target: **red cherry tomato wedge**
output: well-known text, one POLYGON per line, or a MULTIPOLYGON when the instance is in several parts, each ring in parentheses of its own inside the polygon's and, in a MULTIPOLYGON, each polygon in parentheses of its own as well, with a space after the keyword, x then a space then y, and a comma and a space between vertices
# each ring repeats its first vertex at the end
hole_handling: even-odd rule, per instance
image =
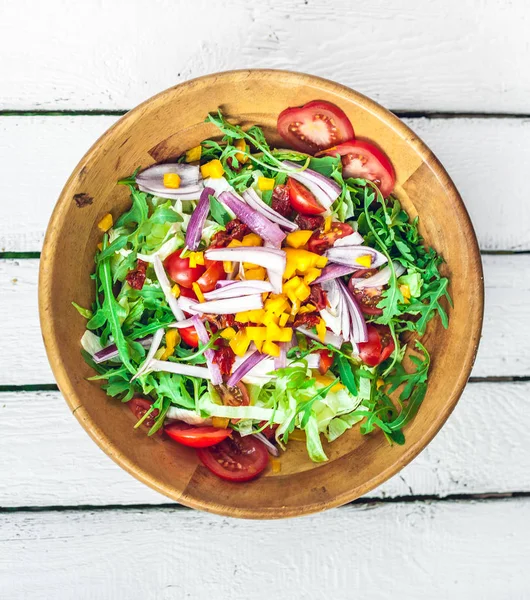
POLYGON ((188 258, 180 258, 181 251, 177 250, 167 257, 165 261, 165 267, 168 272, 171 279, 176 283, 185 288, 192 288, 192 284, 198 280, 205 271, 205 267, 201 265, 197 265, 196 267, 190 267, 190 263, 188 258))
POLYGON ((290 107, 281 112, 278 118, 277 127, 280 136, 294 149, 311 154, 317 151, 355 138, 353 127, 350 121, 342 109, 329 102, 316 100, 308 103, 301 107, 290 107))
POLYGON ((293 209, 304 215, 317 215, 324 212, 325 210, 319 203, 313 194, 302 184, 292 178, 288 178, 287 183, 287 188, 289 192, 289 200, 293 209))
POLYGON ((198 348, 199 341, 197 332, 194 326, 192 326, 185 328, 179 328, 178 330, 180 334, 182 340, 191 347, 198 348))
POLYGON ((318 369, 321 375, 325 375, 332 365, 334 360, 334 353, 330 351, 324 350, 319 351, 320 356, 319 365, 318 369))
POLYGON ((183 445, 195 448, 205 448, 220 443, 233 433, 231 429, 218 428, 207 426, 195 426, 180 422, 176 422, 169 425, 164 428, 165 433, 173 440, 183 445))
POLYGON ((320 228, 313 233, 308 242, 307 246, 309 251, 314 253, 321 254, 333 246, 334 242, 339 239, 352 234, 354 230, 348 223, 332 222, 329 231, 325 232, 320 228))
POLYGON ((219 261, 208 261, 208 265, 204 273, 196 280, 202 292, 208 292, 214 290, 216 284, 219 280, 227 278, 224 270, 223 263, 219 261))
POLYGON ((198 448, 197 454, 201 462, 214 474, 224 480, 235 482, 244 482, 255 478, 265 469, 268 463, 268 452, 264 444, 253 436, 242 437, 235 433, 217 445, 206 448, 198 448))
POLYGON ((352 282, 356 279, 362 278, 365 279, 374 275, 377 273, 377 269, 368 269, 366 270, 355 271, 352 275, 348 285, 349 288, 356 300, 362 312, 367 315, 381 315, 384 311, 376 306, 381 300, 383 287, 356 288, 352 282))
POLYGON ((386 197, 392 192, 395 184, 395 173, 391 163, 387 156, 376 146, 371 142, 364 140, 354 140, 356 141, 344 143, 320 153, 322 155, 336 156, 338 154, 342 157, 343 175, 345 179, 350 177, 367 179, 377 184, 383 196, 386 197))
POLYGON ((374 324, 367 324, 368 337, 368 341, 363 343, 358 344, 361 360, 369 366, 374 367, 380 364, 388 358, 393 352, 395 345, 391 335, 390 330, 387 326, 374 324))
MULTIPOLYGON (((136 397, 128 401, 127 404, 129 408, 133 413, 138 421, 144 416, 151 407, 154 402, 140 397, 136 397)), ((146 428, 151 429, 155 423, 156 418, 159 413, 159 409, 154 409, 148 417, 143 421, 142 425, 146 428)), ((161 434, 162 432, 160 429, 159 431, 161 434)))

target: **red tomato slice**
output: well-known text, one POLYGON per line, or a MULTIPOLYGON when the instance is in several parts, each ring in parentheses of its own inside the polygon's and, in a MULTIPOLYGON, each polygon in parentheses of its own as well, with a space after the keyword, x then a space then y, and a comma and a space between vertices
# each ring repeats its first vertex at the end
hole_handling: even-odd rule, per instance
MULTIPOLYGON (((127 402, 128 407, 132 411, 135 416, 138 421, 143 417, 153 404, 153 401, 145 399, 146 398, 136 397, 127 402)), ((151 429, 155 423, 156 418, 159 413, 159 409, 154 409, 148 417, 143 421, 142 425, 147 428, 151 429)), ((161 429, 158 431, 161 433, 161 429)))
POLYGON ((257 477, 266 467, 268 463, 268 452, 264 444, 251 435, 243 437, 234 434, 217 445, 197 450, 197 454, 202 463, 213 473, 222 479, 235 482, 245 482, 257 477))
POLYGON ((197 279, 197 283, 203 292, 208 292, 214 290, 216 284, 219 280, 227 278, 224 269, 222 261, 211 261, 205 272, 197 279))
POLYGON ((164 428, 165 433, 173 440, 183 445, 196 448, 205 448, 220 443, 233 433, 231 429, 218 428, 207 426, 195 426, 180 422, 176 422, 169 425, 164 428))
POLYGON ((317 151, 346 141, 355 139, 354 131, 350 121, 342 109, 331 103, 317 100, 308 103, 301 107, 290 107, 281 112, 278 118, 277 127, 279 134, 289 145, 297 150, 311 154, 317 151))
POLYGON ((288 178, 287 183, 287 188, 289 192, 289 200, 291 205, 295 210, 304 215, 317 215, 324 212, 325 210, 319 203, 313 194, 302 184, 292 178, 288 178))
POLYGON ((324 350, 319 351, 320 356, 319 365, 318 369, 321 375, 325 375, 332 365, 334 360, 334 353, 330 351, 324 350))
POLYGON ((176 283, 185 288, 192 288, 192 284, 198 280, 205 271, 205 267, 201 265, 191 268, 188 258, 180 258, 181 251, 177 250, 167 257, 165 261, 165 267, 168 272, 171 279, 176 283))
POLYGON ((323 254, 327 249, 331 248, 336 240, 352 234, 354 230, 351 226, 346 223, 336 222, 332 222, 329 231, 325 232, 320 228, 313 233, 309 240, 307 245, 310 252, 319 254, 323 254))
POLYGON ((185 297, 197 300, 196 292, 192 289, 184 287, 180 287, 180 294, 185 297))
POLYGON ((334 156, 338 154, 342 157, 343 175, 345 179, 350 177, 367 179, 377 184, 383 196, 386 197, 392 192, 395 184, 395 173, 391 163, 387 156, 376 146, 371 142, 364 140, 356 140, 352 142, 347 142, 325 151, 319 154, 334 156))
POLYGON ((355 288, 351 281, 356 279, 363 278, 365 279, 377 273, 377 269, 363 269, 353 273, 348 284, 349 289, 355 298, 362 312, 367 315, 381 315, 384 311, 376 306, 381 300, 383 287, 355 288))
POLYGON ((194 326, 192 326, 185 328, 179 328, 178 330, 183 341, 190 346, 195 348, 198 347, 199 341, 197 332, 194 326))
POLYGON ((374 367, 380 364, 390 356, 394 349, 395 345, 391 335, 390 330, 387 326, 374 324, 367 324, 368 336, 368 341, 363 343, 358 344, 361 360, 369 366, 374 367))

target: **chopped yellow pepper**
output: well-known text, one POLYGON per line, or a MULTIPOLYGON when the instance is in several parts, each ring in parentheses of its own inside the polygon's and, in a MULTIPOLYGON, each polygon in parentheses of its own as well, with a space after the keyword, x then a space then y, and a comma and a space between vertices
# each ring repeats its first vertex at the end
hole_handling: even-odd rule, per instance
POLYGON ((251 269, 245 270, 245 278, 248 280, 257 280, 264 281, 266 277, 266 269, 260 266, 251 269))
POLYGON ((378 378, 376 382, 376 385, 377 389, 378 389, 384 385, 384 380, 382 378, 378 378))
POLYGON ((324 343, 327 329, 326 330, 326 325, 325 321, 321 318, 320 318, 319 322, 316 326, 316 331, 319 338, 320 342, 324 343))
POLYGON ((224 175, 224 170, 220 160, 215 159, 205 164, 200 167, 203 178, 209 178, 207 177, 216 178, 220 178, 224 175))
POLYGON ((98 226, 98 228, 103 232, 107 232, 113 225, 113 219, 112 214, 108 213, 99 221, 98 226))
POLYGON ((310 295, 311 291, 309 285, 299 277, 295 276, 290 279, 283 284, 283 293, 286 294, 293 304, 302 301, 306 300, 310 295))
POLYGON ((225 273, 228 274, 232 273, 233 269, 233 263, 230 261, 223 261, 223 268, 225 273))
POLYGON ((174 352, 176 346, 180 341, 180 335, 178 329, 172 328, 167 331, 165 335, 166 341, 166 348, 163 354, 161 355, 160 360, 167 360, 174 352))
POLYGON ((243 329, 239 330, 232 340, 230 340, 229 345, 236 355, 241 357, 244 356, 247 351, 251 341, 246 333, 246 331, 243 327, 243 329))
POLYGON ((267 338, 267 328, 265 327, 254 326, 250 326, 245 329, 250 340, 254 342, 264 342, 267 338))
POLYGON ((180 286, 178 284, 174 284, 175 285, 171 288, 171 292, 172 294, 175 298, 179 298, 181 294, 180 286))
POLYGON ((246 323, 250 322, 259 324, 263 322, 266 312, 264 309, 255 309, 253 310, 245 311, 236 313, 235 320, 241 323, 246 323))
POLYGON ((192 284, 192 288, 196 295, 199 302, 205 302, 205 299, 202 291, 200 287, 197 282, 193 282, 192 284))
POLYGON ((205 263, 204 254, 203 252, 190 252, 189 257, 189 263, 191 268, 195 268, 198 265, 204 266, 205 263))
POLYGON ((280 459, 269 455, 269 459, 271 464, 271 469, 273 474, 277 474, 281 472, 281 463, 280 459))
POLYGON ((280 313, 284 311, 288 306, 288 302, 286 296, 282 294, 272 294, 266 301, 264 305, 266 310, 275 313, 280 313))
POLYGON ((257 184, 258 188, 262 191, 269 191, 274 189, 275 183, 275 179, 273 178, 268 178, 261 176, 262 177, 258 177, 257 184))
POLYGON ((212 426, 218 428, 226 429, 228 427, 230 419, 229 418, 217 417, 212 417, 212 426))
POLYGON ((315 312, 317 307, 310 303, 308 303, 307 305, 301 306, 298 312, 298 314, 302 314, 306 313, 315 312))
POLYGON ((255 233, 251 233, 244 236, 241 242, 242 247, 243 246, 261 246, 263 242, 262 238, 258 235, 255 233))
POLYGON ((234 338, 236 334, 236 333, 235 329, 231 327, 226 327, 220 334, 220 335, 223 339, 230 340, 234 338))
POLYGON ((322 268, 326 265, 328 261, 327 257, 316 254, 303 249, 285 248, 286 256, 286 267, 284 273, 284 279, 289 279, 296 273, 303 275, 307 273, 310 269, 315 267, 322 268))
POLYGON ((308 284, 312 283, 314 281, 319 277, 321 273, 321 269, 315 268, 317 267, 313 267, 308 270, 307 274, 304 275, 304 281, 308 284))
POLYGON ((410 303, 411 292, 408 284, 403 284, 399 286, 399 288, 403 296, 405 305, 410 303))
POLYGON ((103 246, 102 242, 99 242, 97 245, 98 250, 101 252, 103 248, 103 246))
POLYGON ((284 241, 287 245, 295 249, 301 248, 301 247, 306 245, 313 233, 313 231, 309 230, 300 230, 289 233, 284 241))
POLYGON ((192 148, 186 151, 185 157, 185 161, 188 163, 199 161, 201 157, 202 153, 202 148, 200 145, 192 148))
POLYGON ((329 232, 331 227, 332 222, 332 218, 333 217, 330 216, 326 217, 324 223, 323 232, 325 233, 329 232))
POLYGON ((271 341, 265 341, 263 344, 262 348, 262 352, 270 355, 274 357, 278 357, 280 354, 280 349, 279 345, 271 341))
POLYGON ((272 341, 283 342, 287 342, 291 341, 293 330, 289 327, 280 327, 274 323, 269 323, 266 328, 267 330, 267 340, 272 341))
POLYGON ((365 255, 358 257, 356 260, 357 264, 358 264, 364 267, 368 268, 370 267, 372 263, 372 259, 371 255, 365 255))
POLYGON ((243 153, 249 150, 247 145, 243 139, 239 139, 235 141, 234 146, 241 152, 235 153, 235 157, 239 163, 243 164, 247 162, 249 157, 243 153))
POLYGON ((163 184, 166 188, 177 189, 181 186, 181 180, 180 176, 176 173, 165 173, 163 176, 163 184))
POLYGON ((329 390, 332 392, 336 392, 346 388, 339 380, 332 377, 326 375, 322 375, 319 373, 313 371, 313 377, 315 378, 316 382, 321 384, 326 387, 335 381, 338 382, 329 390))
POLYGON ((284 328, 287 323, 289 318, 289 314, 287 313, 282 313, 279 318, 279 326, 284 328))
POLYGON ((257 350, 260 352, 262 351, 262 347, 264 342, 259 340, 255 340, 254 342, 254 346, 255 344, 257 350))

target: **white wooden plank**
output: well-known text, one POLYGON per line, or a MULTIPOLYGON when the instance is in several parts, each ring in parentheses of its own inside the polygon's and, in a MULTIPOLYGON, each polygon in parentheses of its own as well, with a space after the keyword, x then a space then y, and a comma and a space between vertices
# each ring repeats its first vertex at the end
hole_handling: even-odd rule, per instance
MULTIPOLYGON (((168 498, 153 491, 122 470, 104 455, 77 423, 58 392, 7 392, 0 394, 0 422, 9 424, 0 438, 0 481, 10 482, 8 486, 0 487, 0 507, 47 506, 157 504, 171 502, 168 498), (30 431, 31 443, 27 443, 30 431)), ((367 496, 374 498, 392 498, 404 496, 439 496, 513 492, 530 492, 530 443, 526 424, 530 418, 530 383, 474 383, 468 385, 459 404, 440 433, 421 455, 397 475, 367 496)))
MULTIPOLYGON (((486 304, 483 335, 476 363, 472 375, 477 377, 498 376, 530 376, 530 362, 527 358, 530 348, 530 338, 528 330, 530 319, 530 254, 517 255, 487 255, 483 257, 485 272, 486 304)), ((2 343, 0 347, 0 385, 17 385, 51 383, 53 379, 44 351, 38 320, 37 293, 38 261, 33 259, 0 260, 0 322, 2 326, 2 343)))
MULTIPOLYGON (((426 142, 445 165, 460 190, 474 223, 481 248, 485 250, 530 250, 530 204, 527 200, 526 171, 526 158, 530 153, 530 120, 516 119, 457 119, 405 119, 406 123, 426 142)), ((40 117, 0 117, 0 162, 4 167, 0 187, 0 195, 3 199, 3 217, 0 223, 0 251, 37 251, 41 249, 47 222, 60 191, 69 174, 86 150, 117 118, 108 116, 40 117)))
POLYGON ((177 598, 208 600, 212 598, 263 599, 274 597, 319 600, 323 598, 381 600, 397 597, 411 600, 524 598, 528 596, 527 560, 530 550, 530 500, 519 499, 488 502, 385 504, 368 507, 353 506, 319 515, 286 521, 235 521, 189 511, 174 510, 31 513, 4 514, 0 518, 0 588, 9 600, 87 599, 167 600, 177 598))
POLYGON ((347 0, 265 0, 259 3, 236 0, 214 3, 208 0, 182 1, 87 2, 72 4, 65 0, 42 2, 3 2, 0 42, 0 54, 10 58, 0 65, 1 94, 0 107, 14 109, 51 108, 127 109, 161 90, 198 75, 235 68, 268 67, 310 72, 351 86, 394 109, 465 111, 527 112, 530 80, 524 76, 530 56, 526 38, 530 19, 525 0, 451 0, 422 3, 420 11, 415 0, 403 0, 391 3, 381 0, 354 6, 347 0))

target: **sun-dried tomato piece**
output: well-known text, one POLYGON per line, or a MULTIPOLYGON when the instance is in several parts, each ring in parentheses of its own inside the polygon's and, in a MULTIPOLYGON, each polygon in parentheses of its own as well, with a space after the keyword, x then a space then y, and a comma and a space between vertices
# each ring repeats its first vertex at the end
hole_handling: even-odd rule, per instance
POLYGON ((212 238, 210 246, 212 248, 226 247, 233 239, 235 239, 241 242, 245 235, 252 233, 249 227, 238 219, 233 219, 232 221, 228 222, 224 231, 217 232, 212 238))
POLYGON ((320 284, 312 284, 310 287, 310 295, 307 302, 315 305, 318 310, 323 310, 329 305, 326 292, 323 289, 320 284))
POLYGON ((298 327, 302 326, 307 327, 312 327, 317 325, 320 321, 320 316, 315 312, 311 313, 305 313, 297 315, 293 323, 293 327, 298 327))
POLYGON ((314 230, 320 228, 324 223, 324 218, 319 215, 312 216, 308 215, 297 214, 297 215, 294 221, 302 230, 314 230))
POLYGON ((223 346, 216 350, 214 354, 213 362, 218 365, 222 375, 228 375, 231 373, 232 369, 235 359, 235 355, 232 349, 228 346, 223 346))
POLYGON ((126 277, 126 281, 133 289, 140 290, 142 289, 145 282, 146 276, 147 263, 139 259, 137 262, 137 267, 129 272, 126 277))
POLYGON ((286 185, 279 185, 274 188, 272 196, 271 206, 273 210, 274 210, 283 216, 288 218, 292 216, 293 211, 289 199, 289 193, 288 189, 286 185))

